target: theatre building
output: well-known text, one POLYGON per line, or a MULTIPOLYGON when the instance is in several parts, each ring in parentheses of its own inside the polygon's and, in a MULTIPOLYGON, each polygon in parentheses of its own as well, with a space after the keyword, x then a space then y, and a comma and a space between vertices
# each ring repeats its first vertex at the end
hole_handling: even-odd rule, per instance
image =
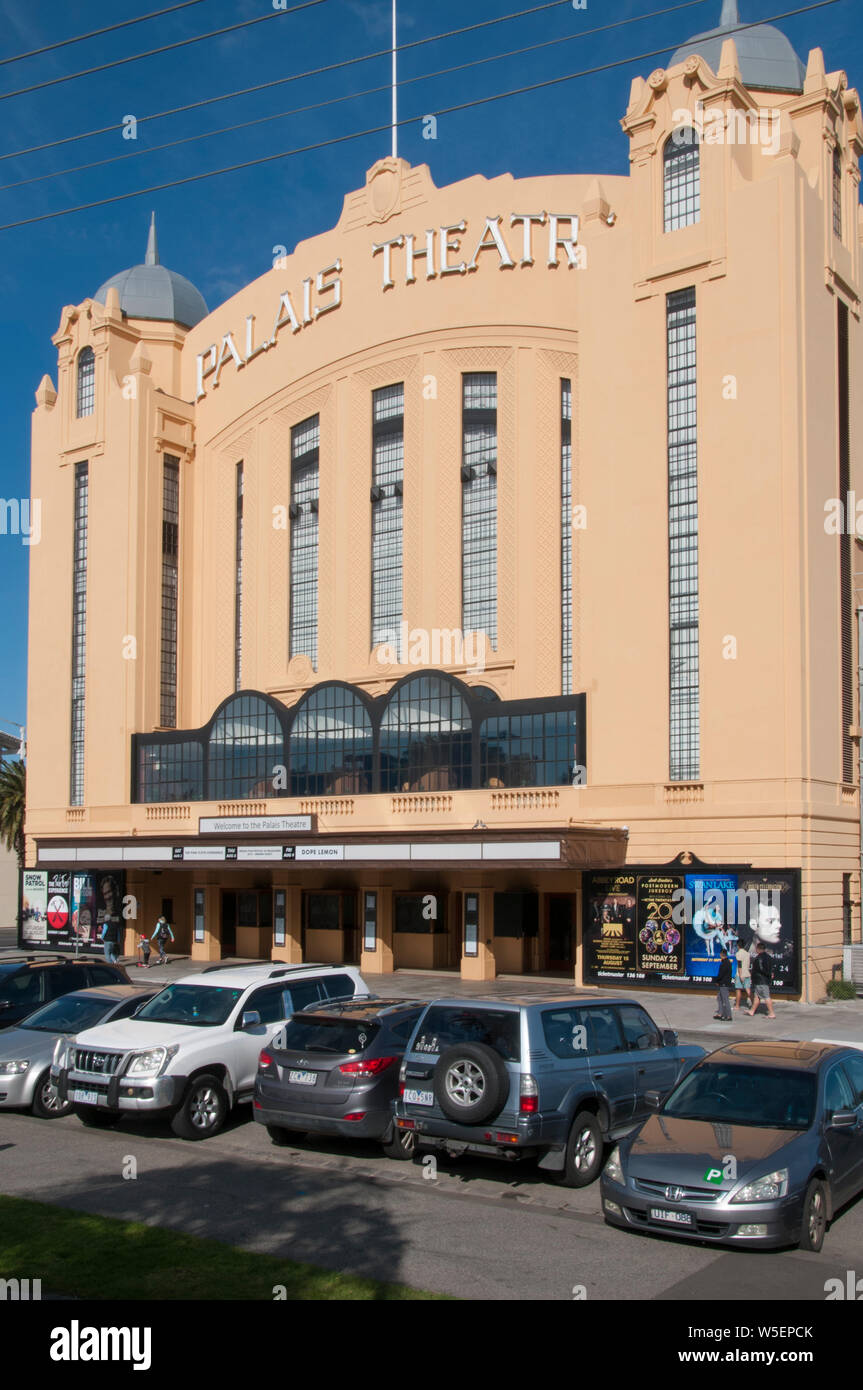
POLYGON ((42 499, 42 540, 31 548, 26 941, 93 940, 103 916, 126 904, 126 950, 166 912, 182 952, 201 962, 229 956, 359 962, 370 974, 408 967, 455 971, 470 979, 548 971, 585 983, 692 987, 711 978, 721 942, 757 931, 774 948, 782 988, 816 998, 841 966, 843 942, 859 941, 860 833, 854 572, 863 571, 848 493, 861 495, 861 220, 857 185, 863 130, 858 95, 815 48, 804 63, 776 28, 741 28, 735 3, 725 0, 719 27, 682 45, 665 67, 634 80, 618 138, 629 145, 629 174, 475 178, 436 188, 428 168, 383 158, 345 198, 338 225, 302 243, 212 312, 190 281, 162 265, 152 223, 145 258, 60 313, 57 374, 40 382, 33 428, 32 496, 42 499), (744 924, 731 900, 746 893, 744 924))

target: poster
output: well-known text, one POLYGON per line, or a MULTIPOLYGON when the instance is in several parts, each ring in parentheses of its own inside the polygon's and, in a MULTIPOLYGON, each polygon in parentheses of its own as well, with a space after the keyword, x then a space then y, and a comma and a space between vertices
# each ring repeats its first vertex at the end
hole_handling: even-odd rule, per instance
POLYGON ((734 971, 736 967, 735 954, 738 942, 736 900, 737 876, 733 874, 688 874, 684 880, 689 900, 687 905, 685 929, 687 975, 693 980, 708 983, 713 982, 718 973, 721 949, 727 949, 734 971))
POLYGON ((736 986, 736 952, 738 943, 751 947, 761 939, 772 959, 774 993, 797 994, 800 989, 800 938, 799 869, 755 870, 733 866, 702 865, 690 855, 680 856, 666 866, 628 866, 626 872, 600 872, 584 874, 583 915, 584 982, 589 983, 621 982, 659 986, 698 986, 714 990, 723 947, 728 951, 736 986))
POLYGON ((47 872, 24 872, 23 879, 23 899, 21 944, 59 951, 102 952, 101 930, 108 915, 122 920, 126 876, 122 871, 64 870, 47 872))
POLYGON ((684 974, 684 943, 683 928, 675 924, 673 918, 676 895, 683 886, 683 877, 664 875, 639 875, 637 881, 637 969, 646 975, 656 973, 678 977, 684 974))
POLYGON ((588 953, 587 970, 599 977, 636 971, 636 877, 634 873, 590 874, 590 888, 586 898, 590 930, 584 934, 588 953))
POLYGON ((21 946, 48 945, 47 934, 47 892, 48 874, 43 871, 24 871, 22 880, 21 946))

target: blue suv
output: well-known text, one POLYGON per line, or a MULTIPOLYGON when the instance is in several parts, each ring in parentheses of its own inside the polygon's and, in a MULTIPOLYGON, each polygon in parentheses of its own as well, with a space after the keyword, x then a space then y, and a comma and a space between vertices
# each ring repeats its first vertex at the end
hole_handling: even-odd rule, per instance
POLYGON ((569 1187, 583 1187, 594 1181, 602 1169, 605 1147, 649 1115, 646 1092, 658 1091, 664 1098, 706 1051, 697 1045, 679 1045, 676 1032, 660 1029, 641 1005, 629 1000, 548 997, 500 997, 488 1000, 442 999, 428 1003, 417 1023, 402 1060, 395 1114, 397 1128, 415 1132, 417 1148, 441 1148, 452 1154, 471 1152, 511 1159, 539 1156, 539 1165, 569 1187))

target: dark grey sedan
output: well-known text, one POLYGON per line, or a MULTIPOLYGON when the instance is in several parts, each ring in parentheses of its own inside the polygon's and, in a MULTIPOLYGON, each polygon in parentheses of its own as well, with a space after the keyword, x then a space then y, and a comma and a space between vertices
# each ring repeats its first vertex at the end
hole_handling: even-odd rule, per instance
POLYGON ((295 1133, 314 1133, 379 1140, 390 1158, 410 1159, 414 1153, 415 1135, 394 1130, 392 1114, 400 1065, 407 1043, 425 1005, 424 1001, 400 999, 359 999, 317 1004, 293 1015, 261 1054, 254 1092, 254 1120, 266 1126, 272 1142, 281 1145, 290 1144, 295 1133))
POLYGON ((833 1215, 863 1189, 863 1050, 809 1042, 768 1042, 732 1043, 707 1056, 683 1079, 663 1104, 653 1097, 657 1112, 617 1146, 607 1162, 601 1181, 603 1215, 609 1224, 631 1229, 735 1246, 778 1247, 795 1244, 808 1251, 819 1251, 833 1215))

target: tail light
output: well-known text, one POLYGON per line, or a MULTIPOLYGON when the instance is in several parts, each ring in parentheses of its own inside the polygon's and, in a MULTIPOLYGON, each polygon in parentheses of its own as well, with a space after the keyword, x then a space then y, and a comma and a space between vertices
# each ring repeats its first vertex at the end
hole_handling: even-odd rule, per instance
POLYGON ((270 1054, 265 1050, 262 1050, 259 1056, 259 1069, 264 1070, 270 1070, 274 1065, 274 1060, 270 1054))
POLYGON ((405 1094, 406 1084, 404 1080, 400 1080, 398 1084, 397 1091, 399 1099, 403 1099, 405 1094))
POLYGON ((519 1112, 523 1115, 532 1115, 538 1113, 538 1086, 533 1076, 529 1074, 522 1074, 520 1082, 520 1095, 519 1112))
POLYGON ((359 1076, 374 1076, 381 1073, 398 1060, 398 1057, 391 1056, 363 1060, 340 1065, 339 1072, 359 1076))

